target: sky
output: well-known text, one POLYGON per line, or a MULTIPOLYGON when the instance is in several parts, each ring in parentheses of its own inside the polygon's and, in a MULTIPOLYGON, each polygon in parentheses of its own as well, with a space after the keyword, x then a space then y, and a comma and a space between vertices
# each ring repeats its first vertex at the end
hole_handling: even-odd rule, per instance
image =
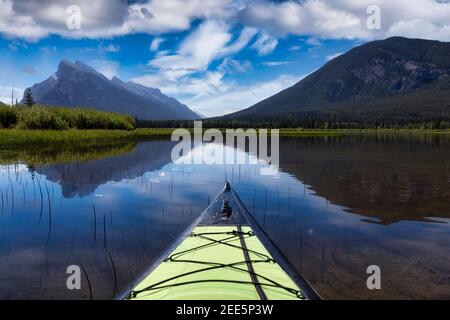
POLYGON ((142 0, 135 1, 117 0, 0 0, 0 101, 10 103, 13 85, 15 97, 21 98, 24 89, 49 78, 56 71, 61 60, 81 61, 93 67, 110 78, 116 76, 125 81, 133 81, 143 85, 161 89, 163 93, 176 98, 204 116, 222 115, 246 108, 293 85, 334 58, 356 46, 375 40, 396 36, 444 41, 450 41, 450 0, 288 0, 284 1, 264 0, 142 0))

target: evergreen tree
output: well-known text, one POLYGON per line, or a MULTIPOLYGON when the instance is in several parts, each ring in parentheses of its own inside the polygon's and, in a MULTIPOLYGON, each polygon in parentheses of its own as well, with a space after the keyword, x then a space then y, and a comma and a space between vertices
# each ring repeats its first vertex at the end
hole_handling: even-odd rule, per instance
POLYGON ((31 107, 36 104, 35 103, 35 102, 32 95, 31 89, 28 88, 25 92, 24 99, 24 103, 27 107, 31 107))

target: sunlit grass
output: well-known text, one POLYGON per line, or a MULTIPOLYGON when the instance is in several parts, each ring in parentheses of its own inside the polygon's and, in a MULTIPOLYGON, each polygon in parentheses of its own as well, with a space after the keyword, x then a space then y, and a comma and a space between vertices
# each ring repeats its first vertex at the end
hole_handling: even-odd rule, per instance
MULTIPOLYGON (((168 128, 155 128, 153 129, 140 129, 128 131, 122 130, 32 130, 10 129, 0 129, 0 146, 20 146, 31 145, 54 144, 74 144, 76 145, 89 143, 93 144, 112 145, 121 141, 140 141, 151 140, 157 138, 169 139, 174 129, 168 128)), ((450 130, 437 130, 377 129, 347 130, 343 129, 337 130, 319 130, 297 129, 280 129, 280 137, 323 136, 335 136, 356 133, 376 134, 375 133, 391 134, 406 133, 450 134, 450 130)), ((188 130, 193 134, 193 129, 188 130)))
POLYGON ((113 143, 117 141, 132 140, 143 140, 158 137, 169 137, 173 129, 141 129, 129 131, 121 130, 36 130, 4 129, 0 129, 0 145, 29 145, 51 143, 65 143, 63 144, 90 142, 95 143, 102 143, 104 142, 113 143))
POLYGON ((130 153, 134 150, 136 143, 128 142, 123 143, 122 142, 112 145, 91 144, 83 145, 76 145, 72 146, 68 145, 60 146, 54 144, 33 146, 26 146, 19 148, 11 146, 3 147, 0 151, 0 164, 4 165, 5 164, 24 163, 28 165, 45 165, 58 163, 81 162, 93 161, 110 157, 114 157, 130 153))

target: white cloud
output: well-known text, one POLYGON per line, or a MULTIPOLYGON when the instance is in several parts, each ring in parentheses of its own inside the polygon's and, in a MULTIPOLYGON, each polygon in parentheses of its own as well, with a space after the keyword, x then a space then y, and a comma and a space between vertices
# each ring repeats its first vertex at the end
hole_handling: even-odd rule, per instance
POLYGON ((119 52, 120 50, 120 46, 116 45, 115 45, 112 43, 111 42, 108 46, 102 47, 102 51, 103 50, 106 52, 119 52))
POLYGON ((278 40, 275 38, 266 33, 261 33, 258 38, 252 46, 253 48, 257 50, 259 55, 263 56, 272 53, 276 48, 278 44, 278 40))
POLYGON ((240 35, 236 41, 225 48, 220 52, 221 56, 225 56, 228 55, 233 54, 240 51, 247 46, 247 45, 255 36, 258 32, 256 29, 247 27, 242 30, 240 35))
POLYGON ((254 36, 254 30, 245 27, 237 39, 233 40, 233 36, 229 30, 230 26, 225 22, 213 20, 208 20, 203 23, 183 40, 178 49, 173 55, 168 53, 158 55, 147 64, 156 71, 133 80, 152 87, 168 87, 173 83, 180 80, 184 77, 199 73, 203 73, 207 71, 211 63, 216 60, 236 53, 243 49, 254 36))
POLYGON ((200 19, 207 19, 216 17, 227 18, 235 13, 232 0, 151 0, 128 5, 127 1, 119 0, 22 0, 0 0, 0 32, 6 36, 23 38, 33 41, 55 34, 71 38, 94 38, 109 37, 141 32, 153 34, 181 31, 189 29, 193 20, 200 19), (66 25, 69 15, 66 9, 71 5, 78 5, 81 10, 81 30, 69 30, 66 25))
POLYGON ((445 40, 450 41, 450 24, 443 26, 439 26, 428 21, 423 19, 414 19, 407 21, 399 21, 392 25, 389 29, 387 35, 390 36, 400 35, 411 38, 419 38, 432 40, 435 39, 441 39, 445 40))
MULTIPOLYGON (((246 72, 252 68, 251 61, 234 59, 230 56, 244 49, 255 36, 257 31, 251 28, 243 28, 240 32, 239 36, 235 38, 230 30, 230 25, 222 21, 216 20, 207 20, 183 40, 174 54, 162 54, 151 60, 148 64, 155 72, 131 80, 150 87, 159 87, 165 94, 174 95, 184 101, 193 102, 229 92, 234 85, 234 81, 224 81, 225 76, 240 73, 246 72), (223 58, 216 70, 209 69, 212 62, 223 58)), ((197 110, 194 104, 193 108, 203 114, 203 110, 197 110)))
MULTIPOLYGON (((233 80, 226 80, 225 74, 219 71, 208 71, 201 77, 185 77, 176 82, 166 83, 160 89, 166 94, 174 96, 181 101, 189 106, 194 110, 208 116, 213 116, 222 115, 237 111, 250 106, 279 92, 293 85, 305 77, 303 76, 298 77, 287 75, 282 75, 272 80, 263 82, 259 82, 247 85, 242 85, 238 84, 233 80)), ((134 79, 144 85, 150 84, 134 79)))
POLYGON ((249 25, 263 29, 270 33, 278 35, 295 34, 311 34, 321 36, 326 33, 331 33, 334 35, 346 36, 346 32, 353 31, 356 26, 361 22, 359 17, 349 12, 345 11, 334 5, 334 2, 323 0, 306 0, 302 2, 292 1, 287 1, 279 3, 271 3, 260 1, 253 4, 246 8, 242 14, 242 20, 249 25))
POLYGON ((231 39, 231 35, 228 31, 228 26, 224 23, 211 20, 203 23, 199 28, 184 39, 176 53, 172 55, 163 55, 156 58, 149 62, 149 66, 160 70, 163 77, 170 81, 174 81, 189 74, 206 71, 210 63, 219 56, 220 53, 231 39))
POLYGON ((15 87, 14 89, 14 93, 13 92, 13 87, 11 86, 0 86, 0 101, 6 104, 11 105, 12 94, 13 95, 14 95, 14 99, 13 101, 15 104, 16 99, 20 102, 23 96, 24 89, 15 87))
POLYGON ((25 15, 17 14, 13 8, 13 4, 11 0, 0 0, 0 32, 7 36, 11 36, 30 39, 35 39, 47 36, 48 34, 47 30, 39 25, 30 15, 25 15))
POLYGON ((243 73, 247 72, 252 69, 252 64, 249 60, 239 61, 235 59, 229 58, 227 56, 219 66, 217 69, 221 72, 225 74, 232 74, 243 73))
POLYGON ((165 41, 165 39, 160 37, 155 37, 152 41, 150 47, 150 51, 157 52, 161 44, 165 41))
POLYGON ((222 87, 217 87, 219 90, 211 90, 206 94, 199 94, 187 99, 183 99, 183 102, 191 106, 197 111, 207 116, 212 116, 223 115, 238 111, 251 106, 289 87, 301 80, 303 76, 297 77, 286 75, 282 75, 274 79, 266 82, 260 82, 248 85, 239 85, 233 82, 229 83, 221 83, 222 87))
POLYGON ((297 51, 301 49, 301 46, 295 45, 292 46, 288 48, 290 49, 287 50, 292 51, 297 51))
POLYGON ((226 32, 217 25, 202 26, 194 33, 189 36, 190 42, 183 42, 176 54, 169 56, 164 56, 162 60, 157 58, 151 61, 150 65, 158 68, 158 73, 146 75, 131 80, 146 86, 159 88, 166 94, 171 95, 190 106, 194 110, 208 116, 221 115, 239 110, 252 105, 300 81, 302 77, 283 75, 271 81, 245 85, 240 85, 234 80, 226 76, 249 71, 252 67, 250 62, 245 60, 241 61, 228 57, 224 58, 221 64, 214 70, 208 70, 209 63, 220 56, 222 52, 227 51, 219 48, 223 47, 228 48, 234 46, 228 42, 232 35, 225 36, 226 32), (203 48, 205 44, 211 44, 208 51, 203 48))
POLYGON ((192 21, 196 19, 213 19, 217 17, 224 18, 230 17, 235 13, 232 9, 233 1, 231 0, 173 0, 153 0, 143 3, 139 3, 131 5, 128 10, 129 14, 126 23, 126 29, 158 34, 166 32, 188 30, 192 21))
MULTIPOLYGON (((8 37, 15 37, 36 40, 52 34, 77 38, 101 38, 125 35, 132 33, 147 33, 157 35, 188 30, 194 20, 213 20, 240 21, 244 26, 251 27, 269 34, 275 38, 291 34, 312 36, 318 38, 342 38, 370 40, 395 35, 450 41, 450 1, 426 0, 302 0, 292 0, 277 2, 266 0, 251 1, 245 0, 150 0, 130 4, 123 0, 0 0, 0 33, 8 37), (82 14, 82 23, 81 30, 73 31, 67 29, 66 22, 68 15, 66 11, 67 7, 74 4, 80 6, 82 14), (372 31, 367 28, 366 22, 368 18, 367 9, 371 5, 378 5, 381 9, 382 29, 372 31)), ((257 30, 246 29, 249 35, 257 30)))
POLYGON ((342 55, 344 53, 338 52, 327 56, 326 59, 328 61, 330 61, 342 55))
POLYGON ((276 2, 259 1, 252 3, 244 9, 240 16, 243 23, 265 31, 274 35, 283 36, 288 34, 312 36, 318 38, 341 38, 371 40, 395 35, 400 36, 421 37, 446 41, 450 40, 449 28, 450 24, 450 5, 449 1, 425 0, 360 0, 356 1, 344 0, 313 0, 297 1, 292 0, 281 2, 276 2), (367 8, 371 5, 378 5, 381 10, 381 30, 368 30, 367 25, 367 8))
POLYGON ((311 46, 323 46, 323 44, 321 40, 314 37, 312 37, 308 38, 305 42, 307 42, 305 43, 311 46))
POLYGON ((0 0, 0 32, 9 37, 18 37, 33 41, 54 34, 61 35, 67 37, 98 37, 119 34, 124 24, 127 17, 127 6, 126 2, 118 0, 113 1, 105 0, 98 0, 94 1, 88 0, 61 0, 57 1, 45 0, 35 1, 31 0, 0 0), (71 16, 67 12, 67 8, 74 4, 78 5, 81 9, 82 14, 81 18, 82 24, 80 30, 69 30, 67 27, 67 19, 71 16))
POLYGON ((265 61, 267 62, 263 62, 263 65, 270 67, 273 67, 286 65, 291 63, 293 62, 287 61, 265 61))
POLYGON ((13 41, 9 41, 8 45, 8 49, 11 51, 16 52, 23 49, 26 50, 28 49, 28 46, 26 42, 25 41, 15 40, 11 40, 13 41))
POLYGON ((102 60, 95 60, 91 62, 93 68, 97 70, 97 71, 101 73, 109 79, 111 79, 115 76, 118 76, 119 65, 118 63, 114 61, 102 60))

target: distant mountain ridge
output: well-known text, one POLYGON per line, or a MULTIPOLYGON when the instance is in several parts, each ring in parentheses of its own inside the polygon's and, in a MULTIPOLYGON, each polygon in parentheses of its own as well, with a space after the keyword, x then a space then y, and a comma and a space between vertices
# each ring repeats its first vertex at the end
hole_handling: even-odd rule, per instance
POLYGON ((371 42, 353 49, 329 62, 321 68, 293 86, 247 109, 219 118, 226 120, 255 120, 282 117, 308 117, 327 120, 364 120, 417 119, 430 117, 450 119, 450 43, 395 37, 384 40, 371 42))
POLYGON ((131 82, 124 82, 116 77, 110 80, 102 74, 80 61, 73 63, 63 59, 59 65, 57 72, 44 81, 30 88, 34 99, 38 104, 69 107, 87 107, 102 111, 124 113, 143 120, 192 120, 200 118, 197 114, 186 106, 175 99, 164 95, 159 89, 150 88, 131 82))

